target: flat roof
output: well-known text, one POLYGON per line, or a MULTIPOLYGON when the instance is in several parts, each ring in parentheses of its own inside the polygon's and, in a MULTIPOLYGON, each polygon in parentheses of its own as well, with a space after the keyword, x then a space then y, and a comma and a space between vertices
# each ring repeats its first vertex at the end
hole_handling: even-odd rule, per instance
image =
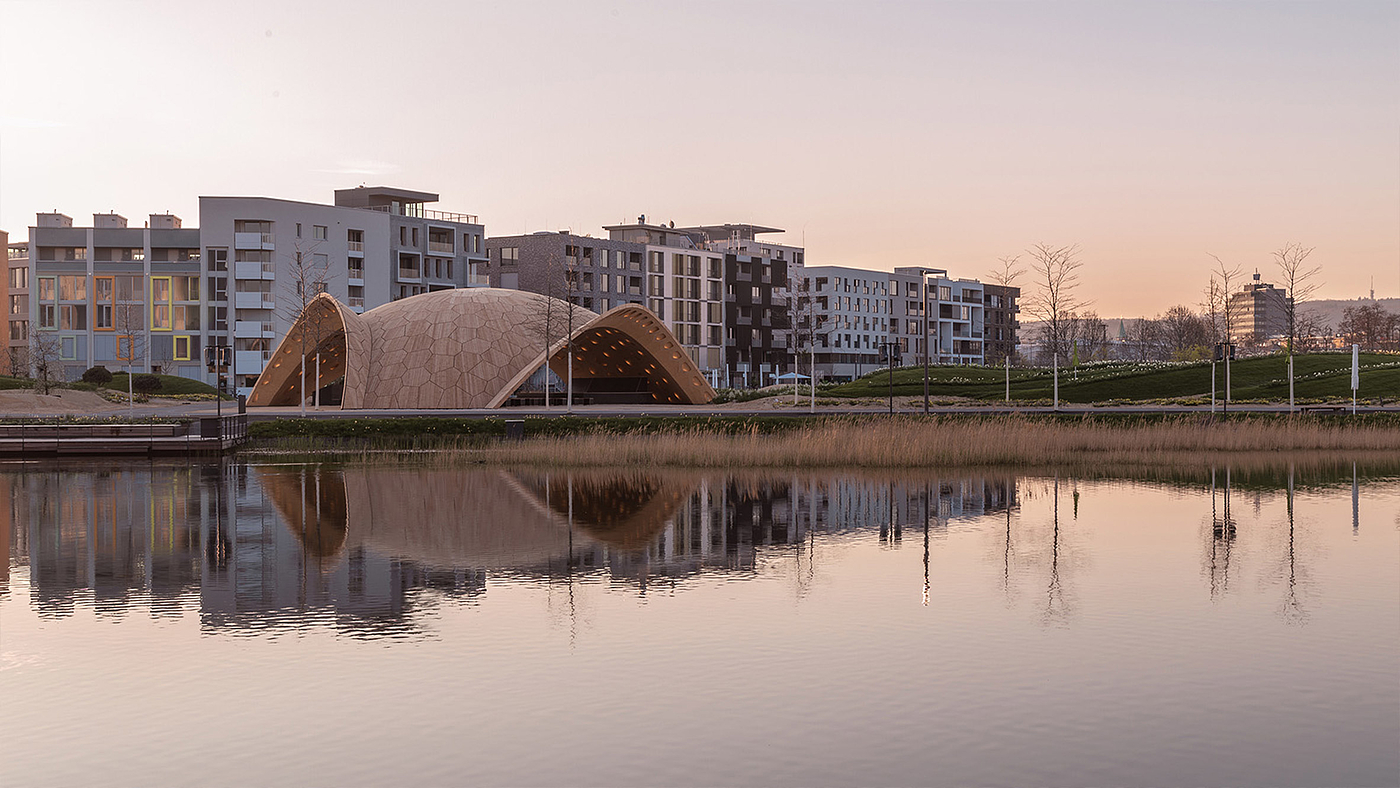
POLYGON ((417 203, 438 202, 439 194, 384 186, 369 187, 361 186, 348 189, 338 189, 334 192, 335 204, 348 207, 360 207, 386 200, 392 200, 404 203, 417 203))
POLYGON ((727 236, 736 230, 754 235, 768 233, 784 233, 784 229, 746 223, 724 223, 726 224, 692 226, 673 229, 683 232, 694 232, 703 233, 709 236, 719 234, 727 236))

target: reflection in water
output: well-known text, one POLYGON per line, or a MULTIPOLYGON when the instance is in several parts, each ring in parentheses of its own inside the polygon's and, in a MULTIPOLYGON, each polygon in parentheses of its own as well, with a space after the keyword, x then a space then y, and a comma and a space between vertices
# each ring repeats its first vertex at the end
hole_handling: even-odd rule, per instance
MULTIPOLYGON (((225 463, 186 467, 155 464, 82 470, 30 466, 0 476, 7 502, 4 531, 13 563, 27 566, 32 605, 44 616, 68 616, 82 598, 103 616, 121 616, 138 604, 157 616, 197 608, 206 631, 261 631, 327 624, 359 637, 418 633, 413 612, 454 600, 474 604, 487 592, 490 578, 520 577, 560 584, 601 579, 645 593, 660 579, 671 585, 705 573, 754 574, 770 549, 797 562, 799 593, 815 579, 820 566, 814 552, 830 541, 870 534, 884 549, 901 550, 908 528, 917 528, 922 556, 922 604, 930 604, 932 560, 952 523, 978 521, 994 541, 996 584, 1009 606, 1026 594, 1037 598, 1042 621, 1061 626, 1073 618, 1072 571, 1087 561, 1076 530, 1082 495, 1080 479, 979 476, 898 479, 800 474, 727 477, 669 471, 565 472, 305 465, 241 465, 225 463), (1019 491, 1029 500, 1046 499, 1047 517, 1022 519, 1019 491), (1068 484, 1068 522, 1060 511, 1068 484)), ((1209 474, 1209 528, 1202 571, 1211 600, 1226 596, 1239 569, 1233 474, 1225 467, 1209 474)), ((1285 506, 1275 575, 1284 587, 1283 618, 1305 623, 1307 578, 1295 515, 1295 468, 1282 478, 1285 506)), ((1352 469, 1353 529, 1359 529, 1359 475, 1352 469)), ((1268 530, 1257 511, 1266 492, 1255 485, 1255 530, 1268 530)), ((0 593, 8 593, 8 565, 0 593)))
POLYGON ((1010 476, 981 472, 889 476, 799 472, 732 475, 643 470, 621 473, 354 465, 18 465, 0 466, 1 521, 10 561, 0 583, 0 690, 7 784, 171 783, 214 763, 237 784, 439 784, 450 774, 485 784, 1132 784, 1148 773, 1160 784, 1382 785, 1397 774, 1394 663, 1400 648, 1398 529, 1385 528, 1400 506, 1398 478, 1308 465, 1176 469, 1165 477, 1133 480, 1059 473, 1010 476), (111 758, 163 741, 160 759, 111 758))
POLYGON ((197 608, 206 631, 257 632, 326 623, 356 637, 416 633, 411 611, 452 598, 471 603, 487 591, 488 576, 521 576, 561 583, 604 576, 644 593, 660 578, 672 582, 703 573, 755 573, 765 549, 788 548, 811 580, 817 567, 809 558, 816 536, 878 532, 880 543, 897 549, 908 526, 918 525, 924 540, 924 600, 928 598, 930 541, 956 520, 1005 511, 1010 561, 1010 516, 1016 505, 1016 482, 1008 477, 892 481, 804 476, 727 478, 678 473, 563 473, 294 465, 249 466, 225 463, 186 467, 156 464, 87 471, 36 467, 0 476, 8 487, 12 562, 28 566, 32 603, 45 616, 66 616, 88 592, 101 614, 119 616, 138 605, 162 614, 197 608))

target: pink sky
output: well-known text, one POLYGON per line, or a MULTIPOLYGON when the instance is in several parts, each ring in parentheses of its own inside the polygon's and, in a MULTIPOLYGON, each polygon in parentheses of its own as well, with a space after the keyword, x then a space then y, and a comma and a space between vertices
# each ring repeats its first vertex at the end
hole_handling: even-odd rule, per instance
POLYGON ((78 3, 1 1, 0 227, 23 239, 36 211, 58 209, 86 225, 94 211, 115 210, 133 219, 168 209, 196 224, 199 194, 251 194, 328 202, 332 189, 364 182, 438 191, 445 209, 479 214, 492 235, 567 228, 585 233, 638 214, 679 224, 748 221, 788 228, 787 243, 806 243, 809 263, 867 266, 938 265, 960 276, 984 276, 997 259, 1039 242, 1082 245, 1083 295, 1104 315, 1150 314, 1199 299, 1214 255, 1270 274, 1270 251, 1291 240, 1314 246, 1325 276, 1319 297, 1360 297, 1374 278, 1377 296, 1400 296, 1400 3, 679 3, 660 8, 648 3, 78 3))

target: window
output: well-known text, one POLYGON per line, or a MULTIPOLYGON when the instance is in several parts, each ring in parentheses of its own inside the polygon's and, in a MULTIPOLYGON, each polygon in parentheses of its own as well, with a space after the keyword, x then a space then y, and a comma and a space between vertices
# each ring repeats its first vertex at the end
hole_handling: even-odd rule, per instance
POLYGON ((86 276, 58 276, 58 282, 59 300, 74 301, 87 300, 86 276))
POLYGON ((326 226, 313 225, 312 240, 327 240, 328 236, 328 229, 326 226))
POLYGON ((65 336, 60 338, 60 360, 77 360, 77 337, 71 336, 65 336))
POLYGON ((118 276, 114 277, 116 290, 116 300, 125 302, 144 301, 142 276, 118 276))
POLYGON ((69 305, 65 304, 59 307, 59 328, 63 330, 82 331, 87 330, 86 317, 86 305, 69 305))
POLYGON ((11 295, 9 298, 9 315, 27 315, 28 311, 28 296, 24 295, 11 295))
POLYGON ((175 276, 171 278, 173 290, 173 301, 192 301, 196 302, 200 300, 200 278, 196 276, 175 276))
POLYGON ((664 257, 664 253, 655 251, 649 253, 649 271, 653 273, 663 273, 664 257))
POLYGON ((173 358, 177 361, 187 361, 191 360, 191 336, 175 336, 173 339, 173 358))
POLYGON ((9 276, 9 286, 13 289, 28 289, 28 279, 29 269, 26 267, 16 267, 10 269, 9 276))
POLYGON ((943 301, 949 301, 953 300, 952 295, 952 290, 950 286, 938 286, 938 300, 943 301))
POLYGON ((519 251, 518 247, 501 247, 499 250, 499 258, 501 263, 516 263, 519 258, 519 251))
POLYGON ((358 259, 350 259, 348 267, 348 276, 352 279, 363 279, 363 261, 358 259))
POLYGON ((43 276, 38 278, 38 301, 42 303, 45 302, 51 302, 55 300, 57 287, 56 278, 51 276, 43 276))
POLYGON ((228 253, 227 248, 223 248, 209 247, 206 252, 207 260, 207 270, 212 271, 227 271, 228 253))
POLYGON ((116 358, 119 360, 130 361, 134 360, 135 337, 131 335, 121 335, 116 337, 116 358))
POLYGON ((302 237, 302 224, 298 222, 295 225, 295 237, 299 239, 302 237))
POLYGON ((151 277, 151 330, 171 330, 171 277, 167 276, 151 277))

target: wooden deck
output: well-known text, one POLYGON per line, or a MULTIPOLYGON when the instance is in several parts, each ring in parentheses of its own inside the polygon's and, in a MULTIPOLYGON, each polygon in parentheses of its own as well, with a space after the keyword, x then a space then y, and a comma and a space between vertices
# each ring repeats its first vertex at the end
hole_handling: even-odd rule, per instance
POLYGON ((243 443, 247 438, 247 414, 201 417, 179 422, 125 422, 97 423, 65 422, 60 419, 26 419, 0 425, 0 456, 131 456, 221 454, 243 443))

